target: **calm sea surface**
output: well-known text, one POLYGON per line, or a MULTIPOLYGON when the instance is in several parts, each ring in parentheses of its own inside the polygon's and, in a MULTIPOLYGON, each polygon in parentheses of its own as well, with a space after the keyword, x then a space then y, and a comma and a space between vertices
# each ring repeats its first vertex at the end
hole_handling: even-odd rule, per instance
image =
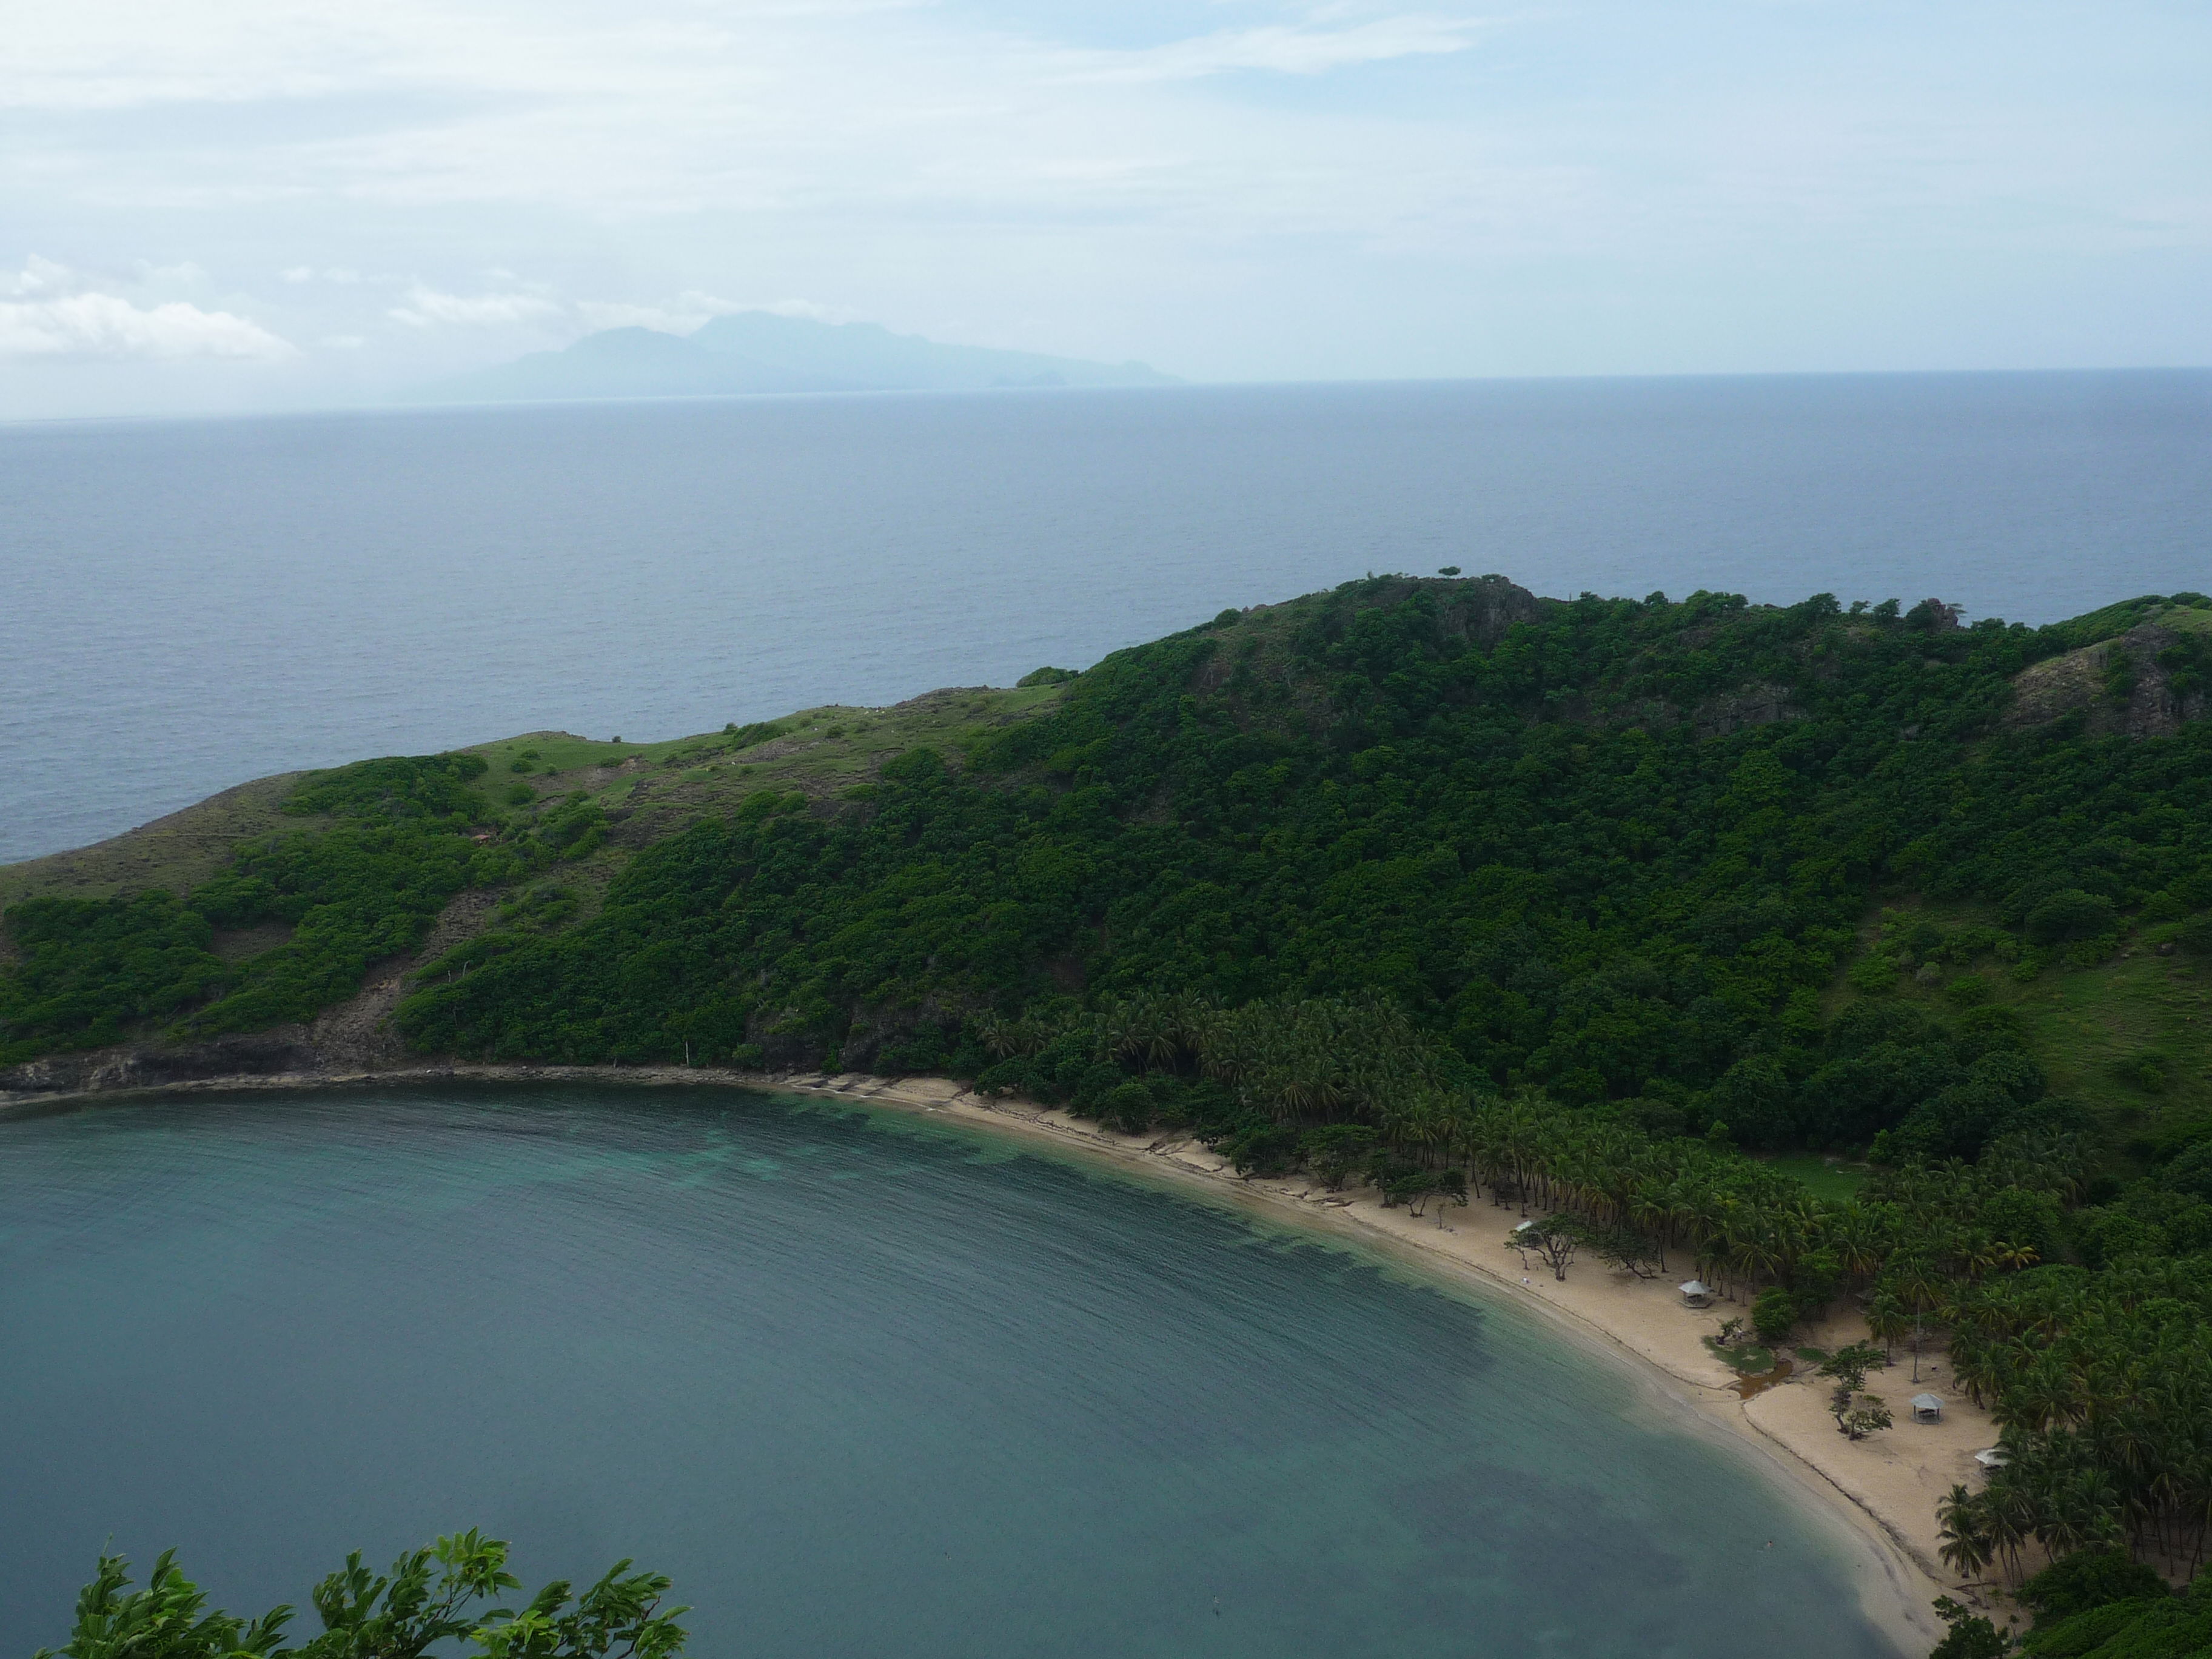
POLYGON ((1499 571, 1544 593, 1741 591, 1759 600, 1945 596, 1980 614, 2043 623, 2140 592, 2212 588, 2212 373, 1519 382, 690 401, 226 421, 0 427, 0 862, 88 842, 258 775, 553 727, 635 739, 679 735, 829 702, 884 704, 944 684, 1006 684, 1045 662, 1073 666, 1238 605, 1279 599, 1379 569, 1499 571))
POLYGON ((1518 1310, 1470 1305, 1355 1255, 1279 1236, 1179 1195, 981 1144, 952 1129, 729 1091, 382 1091, 117 1106, 0 1125, 0 1650, 59 1641, 72 1595, 106 1540, 143 1564, 164 1546, 234 1608, 295 1601, 352 1547, 380 1563, 436 1532, 477 1524, 517 1540, 526 1577, 587 1575, 628 1554, 676 1577, 702 1655, 787 1659, 1130 1659, 1133 1656, 1620 1659, 1869 1659, 1886 1650, 1855 1615, 1847 1564, 1771 1488, 1588 1355, 1561 1350, 1518 1310))

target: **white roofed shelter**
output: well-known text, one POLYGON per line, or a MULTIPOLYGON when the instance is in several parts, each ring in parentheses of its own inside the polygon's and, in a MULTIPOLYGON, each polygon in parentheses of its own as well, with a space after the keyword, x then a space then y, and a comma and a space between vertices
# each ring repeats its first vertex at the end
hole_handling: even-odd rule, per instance
POLYGON ((1678 1286, 1686 1305, 1693 1308, 1704 1308, 1711 1305, 1712 1291, 1699 1280, 1694 1279, 1678 1286))
POLYGON ((1937 1422, 1941 1420, 1945 1402, 1942 1398, 1929 1393, 1923 1393, 1913 1396, 1911 1404, 1914 1420, 1921 1422, 1937 1422))

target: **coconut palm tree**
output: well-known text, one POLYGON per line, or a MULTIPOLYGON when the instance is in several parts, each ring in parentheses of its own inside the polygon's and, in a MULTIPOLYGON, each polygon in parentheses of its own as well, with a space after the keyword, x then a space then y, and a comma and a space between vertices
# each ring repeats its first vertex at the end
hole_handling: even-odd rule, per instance
POLYGON ((1995 1553, 1983 1502, 1961 1485, 1954 1485, 1937 1505, 1939 1554, 1962 1578, 1972 1580, 1991 1562, 1995 1553))
POLYGON ((1868 1304, 1866 1319, 1870 1335, 1883 1344, 1885 1364, 1891 1358, 1894 1344, 1912 1331, 1913 1321, 1902 1299, 1891 1289, 1878 1287, 1868 1304))

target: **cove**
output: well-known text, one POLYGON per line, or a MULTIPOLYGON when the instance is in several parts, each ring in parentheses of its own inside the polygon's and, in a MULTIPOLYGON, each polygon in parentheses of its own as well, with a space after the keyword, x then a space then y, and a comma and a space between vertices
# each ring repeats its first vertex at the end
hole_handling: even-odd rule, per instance
POLYGON ((75 1591, 106 1540, 143 1565, 164 1547, 234 1610, 295 1600, 355 1547, 377 1564, 436 1533, 475 1524, 515 1540, 524 1577, 592 1574, 625 1554, 675 1577, 699 1656, 1106 1659, 1110 1656, 1768 1656, 1870 1659, 1891 1650, 1859 1613, 1846 1560, 1784 1492, 1644 1407, 1633 1379, 1564 1344, 1519 1310, 1471 1302, 1351 1249, 1267 1229, 1229 1210, 932 1123, 740 1091, 446 1085, 127 1103, 0 1123, 0 1642, 18 1651, 60 1640, 75 1591))

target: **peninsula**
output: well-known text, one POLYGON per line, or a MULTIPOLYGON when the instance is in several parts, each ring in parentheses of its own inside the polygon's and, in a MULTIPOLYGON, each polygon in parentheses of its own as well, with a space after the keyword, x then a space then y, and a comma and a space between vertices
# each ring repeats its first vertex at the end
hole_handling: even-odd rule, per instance
POLYGON ((0 869, 0 1102, 157 1086, 444 1068, 586 1066, 881 1094, 1171 1162, 1454 1251, 1694 1387, 1715 1392, 1953 1595, 1958 1642, 2024 1581, 2046 1621, 2191 1619, 2212 1500, 2212 598, 2151 595, 2043 629, 1960 619, 1942 604, 1756 607, 1733 595, 1559 601, 1454 572, 1384 577, 1214 620, 1074 672, 635 745, 547 733, 260 781, 93 848, 0 869))

